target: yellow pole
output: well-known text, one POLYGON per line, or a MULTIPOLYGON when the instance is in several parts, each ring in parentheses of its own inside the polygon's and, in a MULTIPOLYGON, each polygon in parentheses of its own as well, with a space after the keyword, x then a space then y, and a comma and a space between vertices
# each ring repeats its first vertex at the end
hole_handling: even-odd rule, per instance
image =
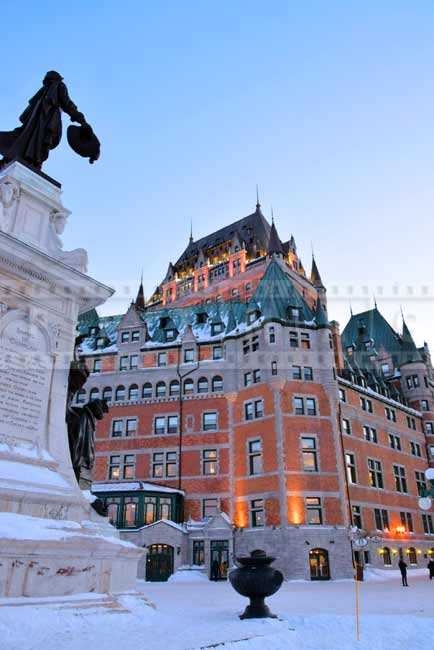
POLYGON ((358 575, 357 568, 358 570, 358 565, 359 564, 355 563, 355 596, 356 618, 356 637, 357 641, 360 641, 360 634, 359 613, 359 586, 358 575))

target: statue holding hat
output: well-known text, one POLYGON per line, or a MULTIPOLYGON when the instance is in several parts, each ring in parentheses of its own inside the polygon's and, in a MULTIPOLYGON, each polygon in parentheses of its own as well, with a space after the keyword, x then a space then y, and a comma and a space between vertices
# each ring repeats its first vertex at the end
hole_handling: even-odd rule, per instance
POLYGON ((42 88, 29 100, 29 104, 20 117, 21 126, 9 132, 0 132, 0 149, 3 159, 0 163, 0 169, 14 160, 21 160, 39 171, 52 150, 61 142, 62 131, 62 111, 69 115, 72 122, 77 122, 81 127, 70 126, 68 130, 68 140, 72 148, 80 155, 89 158, 90 163, 98 159, 100 151, 100 144, 93 131, 83 115, 69 97, 67 88, 60 74, 54 71, 50 71, 44 76, 42 88))

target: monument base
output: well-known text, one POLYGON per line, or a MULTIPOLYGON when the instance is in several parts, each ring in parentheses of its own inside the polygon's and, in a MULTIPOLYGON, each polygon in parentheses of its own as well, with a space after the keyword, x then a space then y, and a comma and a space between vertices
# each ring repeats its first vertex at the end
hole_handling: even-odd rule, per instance
POLYGON ((101 304, 112 294, 112 290, 86 275, 87 253, 82 249, 64 251, 60 235, 70 213, 62 206, 60 186, 44 176, 16 162, 0 172, 0 598, 64 596, 86 592, 112 593, 134 590, 138 563, 143 554, 142 549, 120 540, 118 532, 109 524, 107 519, 96 514, 78 486, 71 464, 65 416, 69 369, 74 347, 78 315, 101 304))

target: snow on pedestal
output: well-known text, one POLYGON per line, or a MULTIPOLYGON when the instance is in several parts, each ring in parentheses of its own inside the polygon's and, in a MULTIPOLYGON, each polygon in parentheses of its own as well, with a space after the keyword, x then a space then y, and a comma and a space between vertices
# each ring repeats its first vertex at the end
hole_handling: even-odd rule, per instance
POLYGON ((78 315, 103 303, 112 294, 112 290, 87 276, 87 255, 85 250, 64 251, 60 235, 70 214, 62 205, 60 188, 54 181, 16 162, 0 172, 0 597, 65 595, 84 592, 119 592, 133 588, 142 551, 133 545, 120 541, 117 531, 93 511, 78 487, 71 465, 65 419, 66 397, 70 362, 72 358, 78 315))

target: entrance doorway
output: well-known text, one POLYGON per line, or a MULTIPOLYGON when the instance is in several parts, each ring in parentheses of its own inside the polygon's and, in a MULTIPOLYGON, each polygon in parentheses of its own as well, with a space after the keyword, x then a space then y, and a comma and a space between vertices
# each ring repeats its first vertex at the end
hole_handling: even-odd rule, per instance
POLYGON ((319 548, 309 550, 309 556, 310 574, 311 580, 329 580, 330 578, 329 556, 327 550, 319 548))
POLYGON ((228 575, 229 559, 229 544, 228 540, 211 540, 210 547, 210 580, 226 580, 228 575))
POLYGON ((148 551, 146 561, 146 581, 167 581, 170 576, 173 572, 173 566, 174 550, 171 546, 164 544, 155 544, 148 547, 148 551))

